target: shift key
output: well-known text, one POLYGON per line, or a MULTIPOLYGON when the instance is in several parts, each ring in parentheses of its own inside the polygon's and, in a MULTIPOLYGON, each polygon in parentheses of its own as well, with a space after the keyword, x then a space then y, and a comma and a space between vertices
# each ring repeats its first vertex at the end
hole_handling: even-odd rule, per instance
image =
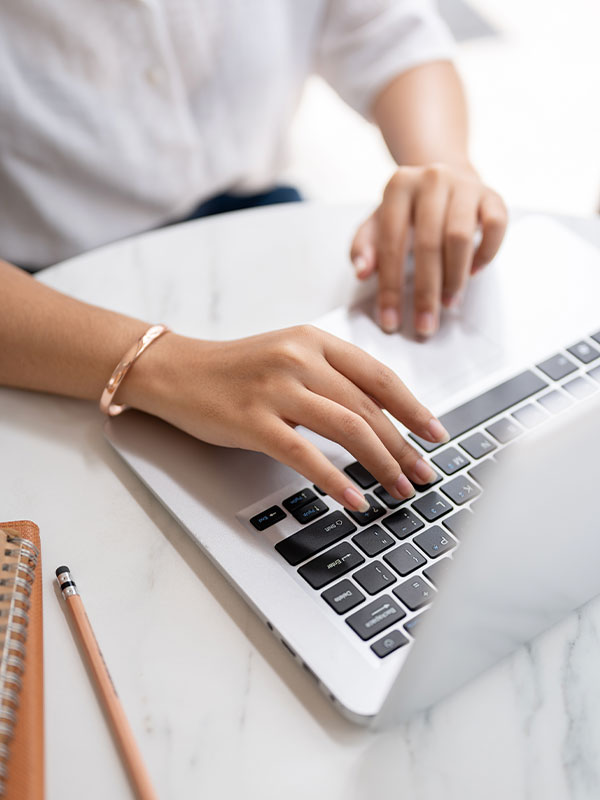
POLYGON ((357 530, 356 526, 341 512, 333 512, 306 526, 306 527, 277 543, 274 547, 290 565, 294 566, 323 550, 341 539, 357 530))

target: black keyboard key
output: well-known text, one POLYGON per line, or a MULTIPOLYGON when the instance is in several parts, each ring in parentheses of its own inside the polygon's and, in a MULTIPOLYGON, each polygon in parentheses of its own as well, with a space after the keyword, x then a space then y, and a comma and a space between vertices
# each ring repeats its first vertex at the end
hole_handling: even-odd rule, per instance
POLYGON ((317 499, 315 494, 310 488, 306 488, 295 493, 284 500, 283 500, 282 504, 284 508, 291 512, 312 501, 317 499))
POLYGON ((403 509, 388 516, 382 523, 399 539, 404 539, 424 527, 424 524, 414 513, 407 509, 403 509))
POLYGON ((371 645, 373 652, 381 658, 383 658, 403 646, 408 644, 409 640, 398 630, 394 630, 389 632, 379 640, 371 645))
POLYGON ((390 495, 384 487, 379 486, 374 490, 374 494, 389 508, 394 509, 400 506, 406 500, 399 500, 390 495))
POLYGON ((465 529, 471 521, 473 516, 471 512, 465 508, 456 513, 445 518, 443 524, 455 536, 460 539, 464 533, 465 529))
POLYGON ((375 561, 356 571, 352 577, 368 594, 374 595, 396 582, 396 578, 391 571, 379 561, 375 561))
POLYGON ((418 610, 432 601, 436 592, 435 588, 421 577, 417 576, 402 583, 393 590, 394 595, 405 605, 412 611, 418 610))
POLYGON ((365 561, 364 557, 348 542, 342 542, 309 562, 298 569, 299 574, 315 589, 319 589, 337 579, 365 561))
POLYGON ((497 446, 487 437, 481 433, 477 432, 459 442, 459 445, 475 459, 481 458, 497 448, 497 446))
POLYGON ((390 534, 386 532, 378 525, 374 525, 362 531, 352 537, 352 541, 369 557, 374 557, 396 543, 390 534))
POLYGON ((313 484, 313 487, 316 492, 322 496, 326 496, 326 492, 323 491, 320 487, 315 484, 313 484))
POLYGON ((539 424, 548 419, 548 416, 539 406, 529 402, 528 404, 513 412, 512 415, 519 423, 525 427, 530 429, 535 427, 539 424))
POLYGON ((444 579, 443 577, 452 562, 450 558, 442 558, 429 566, 423 571, 426 578, 438 588, 444 579))
POLYGON ((275 505, 268 508, 264 511, 254 516, 250 520, 251 523, 257 530, 262 531, 285 518, 286 516, 285 512, 279 507, 275 505))
POLYGON ((416 536, 413 541, 431 558, 435 558, 449 551, 455 547, 457 542, 439 526, 432 526, 416 536))
MULTIPOLYGON (((531 396, 547 386, 546 382, 530 370, 527 370, 504 382, 449 412, 440 416, 440 421, 444 426, 452 439, 457 437, 531 396)), ((426 442, 413 434, 408 435, 416 441, 428 452, 442 446, 442 444, 433 444, 426 442)))
POLYGON ((414 487, 415 491, 421 493, 427 491, 442 480, 442 475, 434 470, 436 476, 433 480, 426 484, 421 484, 411 481, 412 486, 414 487))
POLYGON ((578 399, 582 399, 589 396, 597 391, 597 386, 586 378, 582 377, 577 377, 562 384, 562 388, 578 399))
POLYGON ((544 372, 547 376, 553 380, 559 380, 576 370, 577 368, 576 364, 563 354, 558 354, 536 365, 540 370, 544 372))
POLYGON ((368 640, 386 628, 394 624, 406 616, 405 612, 401 608, 389 595, 383 595, 345 619, 348 624, 363 640, 368 640))
POLYGON ((587 372, 587 375, 594 379, 595 381, 600 382, 600 366, 597 366, 587 372))
POLYGON ((426 520, 430 522, 436 520, 447 513, 452 510, 452 506, 437 492, 432 492, 412 503, 412 507, 418 511, 426 520))
POLYGON ((409 574, 420 567, 426 564, 426 560, 411 544, 404 544, 383 556, 384 560, 399 574, 403 577, 409 574))
POLYGON ((537 399, 538 401, 547 411, 553 414, 559 413, 572 404, 572 401, 570 397, 564 393, 558 390, 554 390, 537 399))
POLYGON ((493 436, 496 440, 502 444, 506 444, 519 436, 523 431, 521 427, 509 419, 505 417, 496 421, 496 422, 485 428, 486 432, 493 436))
POLYGON ((296 509, 292 512, 294 517, 301 523, 304 524, 308 523, 325 513, 329 510, 328 506, 320 499, 313 500, 315 501, 296 509))
POLYGON ((600 343, 600 331, 598 331, 590 336, 590 338, 591 338, 597 342, 599 345, 600 343))
POLYGON ((377 483, 376 480, 369 471, 358 462, 354 462, 343 469, 362 489, 368 489, 377 483))
POLYGON ((492 458, 488 458, 481 461, 474 465, 468 470, 468 474, 480 484, 484 488, 489 485, 490 481, 493 480, 493 476, 496 464, 492 458))
POLYGON ((290 565, 294 566, 316 554, 343 538, 356 531, 356 527, 342 512, 336 511, 324 517, 277 543, 275 548, 290 565))
POLYGON ((449 447, 432 458, 432 461, 447 475, 451 475, 466 466, 470 464, 469 459, 455 447, 449 447))
POLYGON ((337 614, 343 614, 355 607, 364 601, 365 597, 350 580, 344 579, 334 586, 324 591, 321 596, 337 614))
POLYGON ((386 513, 386 509, 375 501, 371 495, 367 494, 364 497, 371 507, 366 512, 362 512, 345 509, 346 512, 359 524, 363 526, 369 524, 386 513))
POLYGON ((478 496, 482 491, 464 475, 455 478, 440 487, 441 491, 457 505, 461 505, 478 496))
POLYGON ((600 351, 584 341, 580 341, 571 347, 567 348, 568 352, 585 364, 589 363, 600 356, 600 351))

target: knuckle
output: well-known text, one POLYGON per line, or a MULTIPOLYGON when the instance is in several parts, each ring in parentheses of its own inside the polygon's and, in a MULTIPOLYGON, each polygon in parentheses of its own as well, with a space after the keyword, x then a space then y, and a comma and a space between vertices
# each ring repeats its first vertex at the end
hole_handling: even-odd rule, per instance
POLYGON ((352 439, 361 437, 364 433, 367 423, 357 414, 349 411, 342 413, 339 422, 340 429, 347 438, 352 439))
POLYGON ((443 166, 439 164, 431 164, 423 169, 422 177, 424 185, 431 187, 437 186, 442 182, 445 177, 445 170, 443 166))
POLYGON ((396 380, 395 373, 389 368, 384 365, 379 364, 376 369, 374 379, 375 389, 380 392, 386 392, 392 389, 396 380))
POLYGON ((307 454, 307 445, 298 434, 289 439, 285 444, 286 461, 293 464, 303 463, 307 454))
POLYGON ((373 421, 377 418, 380 412, 380 408, 373 399, 369 397, 365 397, 363 401, 361 402, 360 411, 361 416, 368 422, 373 421))
POLYGON ((449 246, 457 246, 462 247, 471 243, 472 241, 472 236, 471 232, 464 228, 450 227, 446 233, 446 241, 449 246))

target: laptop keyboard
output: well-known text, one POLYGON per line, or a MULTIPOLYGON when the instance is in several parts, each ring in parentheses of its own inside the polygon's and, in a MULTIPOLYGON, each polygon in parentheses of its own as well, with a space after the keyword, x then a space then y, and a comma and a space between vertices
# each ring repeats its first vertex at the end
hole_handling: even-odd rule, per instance
POLYGON ((450 442, 436 446, 410 433, 409 437, 422 449, 437 474, 436 480, 425 486, 415 485, 416 496, 400 502, 391 496, 358 461, 345 466, 345 471, 363 492, 371 508, 363 513, 337 508, 318 486, 302 488, 249 520, 259 532, 292 515, 300 526, 299 530, 275 544, 275 551, 319 594, 330 613, 343 617, 349 627, 379 659, 411 643, 419 620, 434 598, 441 574, 447 569, 472 512, 472 505, 492 479, 495 464, 514 440, 566 408, 600 389, 600 331, 573 345, 439 417, 450 435, 450 442))

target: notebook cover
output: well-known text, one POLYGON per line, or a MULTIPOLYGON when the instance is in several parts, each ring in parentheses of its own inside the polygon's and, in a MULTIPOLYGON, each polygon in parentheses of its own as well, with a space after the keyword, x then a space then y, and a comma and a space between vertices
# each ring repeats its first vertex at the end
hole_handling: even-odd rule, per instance
POLYGON ((43 690, 43 638, 42 615, 41 556, 39 528, 31 521, 0 522, 0 528, 13 530, 21 537, 32 541, 40 552, 36 568, 36 575, 32 590, 29 614, 25 669, 14 736, 10 745, 9 765, 6 783, 6 790, 3 800, 44 800, 44 713, 43 690))

